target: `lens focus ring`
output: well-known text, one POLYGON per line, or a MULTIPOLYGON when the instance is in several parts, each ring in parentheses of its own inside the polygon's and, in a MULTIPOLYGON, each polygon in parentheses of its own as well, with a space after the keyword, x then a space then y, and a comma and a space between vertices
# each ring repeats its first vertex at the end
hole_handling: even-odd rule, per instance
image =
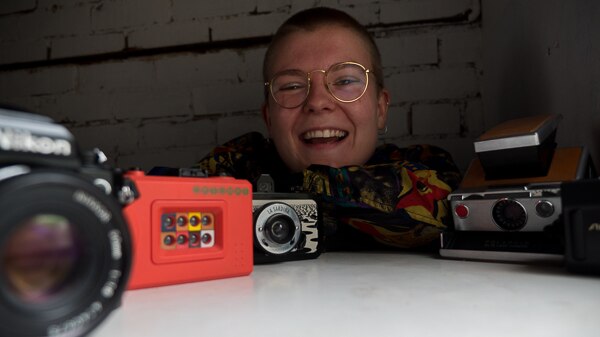
POLYGON ((524 206, 516 200, 505 198, 497 201, 493 207, 492 212, 492 216, 495 223, 504 230, 509 231, 518 231, 525 227, 527 220, 527 213, 524 206))
POLYGON ((255 223, 254 233, 256 241, 261 248, 269 253, 279 255, 288 253, 294 248, 299 241, 301 233, 301 222, 296 212, 290 205, 279 202, 275 202, 266 205, 258 211, 255 223))

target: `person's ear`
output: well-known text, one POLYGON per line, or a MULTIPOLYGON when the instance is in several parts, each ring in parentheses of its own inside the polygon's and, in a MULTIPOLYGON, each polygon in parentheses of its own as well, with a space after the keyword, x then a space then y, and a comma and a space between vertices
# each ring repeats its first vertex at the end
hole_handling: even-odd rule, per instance
POLYGON ((379 93, 377 111, 377 125, 379 130, 385 129, 387 121, 387 116, 389 105, 390 100, 389 96, 389 92, 385 89, 381 89, 379 93))

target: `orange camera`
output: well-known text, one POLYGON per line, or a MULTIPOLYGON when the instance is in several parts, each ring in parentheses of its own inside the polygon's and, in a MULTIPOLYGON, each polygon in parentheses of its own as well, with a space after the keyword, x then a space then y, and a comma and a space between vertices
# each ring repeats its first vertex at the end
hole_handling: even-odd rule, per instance
POLYGON ((252 185, 247 181, 227 177, 167 176, 146 175, 141 171, 129 171, 124 175, 125 183, 130 186, 136 199, 123 210, 128 221, 133 243, 133 262, 128 289, 134 289, 246 275, 251 274, 253 267, 252 200, 252 185))

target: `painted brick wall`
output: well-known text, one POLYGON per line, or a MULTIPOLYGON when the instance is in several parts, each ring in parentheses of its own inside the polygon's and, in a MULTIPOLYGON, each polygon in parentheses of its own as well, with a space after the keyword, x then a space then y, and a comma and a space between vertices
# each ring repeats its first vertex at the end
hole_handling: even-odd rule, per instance
POLYGON ((189 166, 216 145, 250 130, 266 131, 260 116, 263 93, 261 70, 262 59, 269 38, 280 24, 294 12, 315 5, 331 6, 345 10, 365 24, 375 37, 383 55, 385 80, 392 97, 387 134, 380 141, 404 145, 429 142, 449 149, 463 170, 473 156, 472 141, 483 131, 481 45, 481 17, 479 0, 282 0, 226 0, 216 1, 173 0, 4 0, 0 4, 0 102, 17 105, 48 115, 69 127, 83 148, 100 147, 108 156, 111 164, 123 168, 136 166, 146 170, 158 165, 189 166))

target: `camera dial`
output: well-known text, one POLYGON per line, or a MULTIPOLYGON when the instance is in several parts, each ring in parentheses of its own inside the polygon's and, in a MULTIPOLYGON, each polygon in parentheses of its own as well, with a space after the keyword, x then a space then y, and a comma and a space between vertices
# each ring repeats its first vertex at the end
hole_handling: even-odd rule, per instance
POLYGON ((504 198, 497 201, 492 208, 492 217, 495 223, 502 229, 508 231, 517 231, 523 229, 527 223, 527 213, 525 207, 519 202, 513 199, 508 198, 504 198))
POLYGON ((297 213, 290 205, 279 202, 274 202, 265 205, 260 209, 255 212, 256 216, 255 226, 254 230, 257 243, 262 249, 269 253, 276 255, 286 254, 292 250, 296 246, 300 239, 301 233, 301 223, 297 213))

